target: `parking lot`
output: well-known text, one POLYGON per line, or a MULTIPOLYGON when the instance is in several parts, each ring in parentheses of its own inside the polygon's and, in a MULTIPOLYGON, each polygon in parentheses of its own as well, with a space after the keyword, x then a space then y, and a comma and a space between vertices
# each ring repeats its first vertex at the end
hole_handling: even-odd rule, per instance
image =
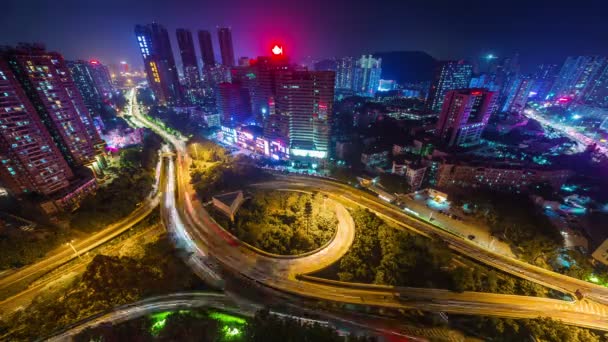
POLYGON ((417 215, 422 218, 430 220, 434 224, 454 233, 470 240, 484 247, 505 255, 514 256, 508 244, 507 244, 491 236, 489 228, 471 219, 462 208, 452 208, 451 204, 448 199, 442 200, 439 198, 431 196, 425 191, 421 191, 398 197, 398 199, 401 207, 408 208, 404 210, 417 215))

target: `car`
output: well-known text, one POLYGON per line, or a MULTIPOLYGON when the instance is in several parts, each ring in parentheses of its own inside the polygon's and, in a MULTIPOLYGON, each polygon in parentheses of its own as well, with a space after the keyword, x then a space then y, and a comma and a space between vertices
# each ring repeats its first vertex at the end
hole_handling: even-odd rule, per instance
POLYGON ((474 240, 475 238, 475 236, 471 234, 472 235, 468 235, 468 239, 470 240, 474 240))

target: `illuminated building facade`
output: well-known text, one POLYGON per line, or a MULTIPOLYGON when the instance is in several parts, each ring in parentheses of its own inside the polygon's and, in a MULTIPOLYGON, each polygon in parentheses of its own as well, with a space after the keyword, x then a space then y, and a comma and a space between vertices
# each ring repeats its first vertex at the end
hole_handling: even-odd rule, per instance
POLYGON ((246 75, 248 79, 244 81, 244 86, 251 90, 252 106, 252 110, 254 115, 259 122, 264 122, 269 117, 276 114, 275 109, 275 101, 277 90, 277 75, 281 72, 292 69, 289 65, 287 58, 283 55, 274 55, 271 57, 259 56, 252 64, 250 73, 246 75))
POLYGON ((108 99, 112 96, 113 88, 109 73, 106 67, 96 60, 88 61, 79 60, 77 61, 66 61, 66 64, 70 71, 72 78, 82 97, 91 117, 95 117, 100 115, 100 111, 104 100, 108 99))
POLYGON ((533 80, 528 77, 519 76, 515 79, 509 86, 506 90, 506 97, 505 101, 502 105, 501 110, 503 112, 507 112, 521 114, 523 111, 528 100, 529 95, 533 84, 533 80))
POLYGON ((337 60, 336 67, 336 80, 335 89, 353 89, 354 72, 355 64, 355 59, 352 57, 345 57, 337 60))
POLYGON ((114 89, 110 73, 107 67, 97 60, 90 60, 87 65, 93 81, 95 87, 96 87, 102 98, 102 100, 111 99, 114 89))
POLYGON ((86 106, 88 108, 90 116, 94 117, 98 115, 102 104, 102 97, 97 87, 96 87, 87 61, 77 60, 79 61, 65 61, 71 73, 73 79, 82 96, 86 106))
POLYGON ((45 51, 43 47, 34 45, 21 45, 10 51, 5 55, 12 70, 32 104, 36 108, 38 113, 57 146, 71 166, 91 165, 95 160, 96 148, 103 151, 103 142, 96 130, 91 117, 82 97, 73 80, 70 72, 61 55, 57 53, 45 51))
POLYGON ((329 151, 329 144, 331 120, 333 105, 335 73, 330 71, 285 71, 279 73, 277 78, 276 109, 277 114, 286 117, 288 121, 288 137, 291 154, 304 157, 325 158, 329 151))
POLYGON ((290 158, 289 149, 286 143, 280 139, 275 140, 266 138, 254 130, 250 127, 244 126, 236 128, 222 125, 221 130, 218 134, 218 138, 225 143, 231 145, 236 145, 240 147, 276 160, 286 160, 290 158))
POLYGON ((567 170, 539 170, 526 168, 518 166, 508 166, 462 165, 446 163, 441 163, 438 168, 434 185, 438 187, 448 188, 452 186, 467 187, 480 187, 502 189, 517 191, 525 191, 530 185, 540 183, 550 183, 554 188, 558 189, 573 175, 571 171, 567 170))
POLYGON ((196 56, 193 39, 191 31, 184 29, 177 29, 176 32, 177 40, 183 67, 183 73, 186 87, 190 89, 197 87, 200 81, 200 77, 198 65, 196 58, 196 56))
POLYGON ((29 194, 39 209, 48 214, 71 210, 77 207, 82 199, 98 187, 92 171, 82 166, 88 166, 94 171, 99 171, 97 160, 104 157, 100 154, 96 154, 95 147, 102 151, 105 144, 99 137, 79 92, 61 55, 53 52, 46 52, 42 46, 21 44, 16 49, 8 48, 0 51, 0 183, 19 199, 29 194))
POLYGON ((537 68, 533 75, 534 83, 531 89, 531 97, 534 99, 545 100, 551 91, 556 78, 559 71, 559 66, 556 64, 540 64, 537 68))
POLYGON ((441 111, 447 92, 451 90, 467 88, 470 82, 472 73, 472 65, 463 61, 444 61, 439 64, 435 71, 434 76, 429 93, 429 97, 427 100, 427 108, 433 112, 437 112, 441 111))
POLYGON ((233 45, 231 29, 229 28, 218 28, 218 37, 222 62, 223 66, 232 67, 235 65, 235 61, 233 45))
POLYGON ((37 193, 48 196, 69 186, 69 180, 73 174, 45 127, 33 106, 30 102, 7 62, 0 58, 0 179, 9 192, 16 196, 32 193, 37 193))
POLYGON ((170 43, 168 31, 162 25, 155 23, 144 25, 136 25, 135 28, 136 39, 141 52, 149 85, 153 92, 156 99, 160 104, 177 105, 182 103, 182 93, 179 81, 177 70, 170 43))
POLYGON ((602 66, 600 71, 592 82, 592 83, 589 87, 589 89, 585 95, 585 103, 596 106, 604 108, 608 108, 608 62, 602 66))
POLYGON ((218 107, 221 117, 221 121, 223 125, 233 125, 245 123, 249 119, 251 118, 251 102, 248 90, 237 83, 219 83, 218 102, 218 107))
POLYGON ((465 147, 479 144, 481 137, 483 131, 495 106, 495 92, 488 91, 485 89, 462 89, 448 91, 442 105, 443 106, 437 123, 436 134, 442 142, 449 146, 465 147))
POLYGON ((598 56, 579 56, 577 57, 568 57, 564 63, 556 79, 549 95, 547 99, 552 99, 568 98, 571 100, 578 100, 582 99, 588 90, 592 87, 594 79, 601 73, 602 69, 606 62, 606 58, 598 56))
POLYGON ((211 36, 211 32, 204 30, 198 30, 198 36, 199 42, 203 63, 204 69, 211 67, 215 65, 215 58, 214 53, 211 36))
POLYGON ((373 97, 378 89, 381 76, 381 64, 382 60, 379 58, 377 59, 372 57, 372 55, 363 55, 356 63, 353 75, 353 89, 357 95, 371 97, 373 97))

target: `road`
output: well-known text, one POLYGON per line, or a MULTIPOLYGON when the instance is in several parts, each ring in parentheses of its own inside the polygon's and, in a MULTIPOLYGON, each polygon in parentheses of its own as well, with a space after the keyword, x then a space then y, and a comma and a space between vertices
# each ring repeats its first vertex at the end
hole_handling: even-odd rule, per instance
MULTIPOLYGON (((175 163, 171 158, 167 164, 168 174, 164 195, 163 215, 174 222, 172 229, 185 246, 189 246, 192 252, 204 258, 211 255, 228 269, 265 286, 308 298, 363 305, 392 308, 415 308, 424 310, 466 314, 489 315, 516 318, 552 317, 565 323, 608 331, 608 311, 605 306, 588 300, 572 302, 541 298, 484 293, 457 293, 445 290, 390 287, 358 284, 299 281, 297 275, 319 269, 338 260, 350 246, 349 233, 341 230, 350 229, 348 224, 340 223, 338 234, 344 238, 335 238, 326 251, 308 256, 305 265, 291 259, 278 259, 258 254, 239 243, 212 220, 196 197, 189 181, 189 166, 191 161, 186 151, 184 142, 155 126, 139 113, 135 104, 133 115, 144 124, 149 126, 173 145, 176 151, 175 163), (175 166, 175 174, 171 171, 175 166)), ((275 188, 311 188, 371 210, 405 227, 426 235, 444 239, 454 249, 464 254, 513 274, 542 284, 572 292, 579 288, 592 295, 598 292, 592 299, 602 299, 608 290, 523 263, 515 259, 501 256, 422 221, 417 220, 365 193, 342 184, 309 177, 297 177, 289 176, 274 184, 275 188)))
MULTIPOLYGON (((252 303, 244 304, 233 300, 233 294, 228 294, 204 292, 184 292, 148 298, 144 300, 119 307, 114 309, 110 312, 102 313, 73 324, 46 340, 50 342, 56 342, 71 341, 74 336, 87 329, 108 323, 117 324, 159 312, 196 309, 197 308, 214 308, 244 317, 252 317, 264 307, 252 303)), ((331 327, 344 333, 353 333, 371 336, 375 334, 385 335, 395 335, 384 327, 372 328, 365 324, 361 324, 357 318, 350 317, 346 319, 327 313, 316 314, 314 318, 303 317, 296 307, 294 312, 278 311, 271 311, 271 313, 280 317, 286 317, 298 320, 304 323, 314 323, 331 327)), ((414 336, 402 334, 398 336, 404 338, 408 341, 428 341, 414 336)))
POLYGON ((599 152, 608 158, 608 148, 606 144, 595 140, 587 135, 580 133, 577 129, 564 124, 559 123, 548 119, 536 110, 531 108, 529 108, 524 111, 524 115, 539 122, 544 126, 548 126, 561 133, 585 147, 596 143, 598 153, 599 152))
MULTIPOLYGON (((11 315, 14 312, 28 306, 32 300, 52 287, 61 286, 83 272, 85 270, 92 258, 92 255, 87 255, 85 258, 73 260, 70 264, 64 265, 51 274, 46 275, 42 278, 37 280, 26 289, 0 302, 0 318, 11 315)), ((108 250, 104 250, 104 254, 120 249, 123 245, 137 241, 142 238, 147 238, 160 235, 165 230, 156 225, 155 227, 146 229, 120 242, 113 246, 108 250)))
MULTIPOLYGON (((85 238, 72 243, 79 256, 114 238, 129 229, 151 213, 158 205, 161 197, 157 194, 143 202, 142 205, 128 216, 98 232, 85 238)), ((43 260, 22 268, 0 279, 0 290, 3 293, 11 292, 11 287, 28 282, 32 281, 44 274, 68 262, 77 257, 73 250, 69 246, 51 255, 47 255, 43 260)))
POLYGON ((232 299, 224 294, 219 293, 199 292, 192 293, 178 293, 162 296, 153 297, 137 302, 129 304, 116 308, 110 312, 101 314, 76 323, 46 341, 71 341, 72 337, 85 330, 105 323, 117 324, 157 312, 170 311, 208 307, 216 308, 241 315, 251 317, 256 312, 251 310, 245 310, 242 305, 237 307, 232 299))

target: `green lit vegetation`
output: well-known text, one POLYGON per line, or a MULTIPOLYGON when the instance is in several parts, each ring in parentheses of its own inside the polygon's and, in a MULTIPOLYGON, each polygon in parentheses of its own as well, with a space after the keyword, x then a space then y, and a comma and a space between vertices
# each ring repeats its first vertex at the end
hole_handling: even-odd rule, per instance
MULTIPOLYGON (((271 314, 267 311, 260 311, 254 317, 249 319, 213 309, 201 309, 173 312, 164 312, 140 318, 116 325, 105 325, 85 330, 73 339, 78 342, 91 341, 173 341, 226 342, 230 341, 239 342, 249 341, 254 342, 307 342, 311 341, 328 342, 346 341, 344 337, 339 336, 334 329, 317 324, 305 323, 297 320, 280 317, 271 314)), ((354 342, 374 341, 374 339, 352 336, 347 339, 354 342)))
POLYGON ((93 258, 82 275, 63 288, 41 294, 24 310, 18 312, 1 325, 13 332, 10 339, 23 340, 30 340, 47 335, 58 329, 95 314, 109 310, 117 306, 133 302, 154 295, 204 288, 199 279, 173 254, 174 249, 167 236, 165 235, 155 242, 144 245, 145 253, 142 258, 121 257, 98 255, 93 258))
POLYGON ((322 195, 297 192, 275 191, 256 191, 251 198, 244 203, 237 213, 234 222, 230 222, 224 215, 214 210, 210 210, 220 224, 228 228, 240 239, 258 248, 271 253, 287 255, 304 253, 319 248, 333 237, 337 228, 337 220, 333 203, 322 195))
POLYGON ((459 292, 472 291, 539 296, 545 296, 551 294, 547 289, 536 284, 481 265, 453 253, 442 241, 430 239, 390 226, 368 210, 358 209, 351 213, 356 227, 355 240, 350 250, 340 261, 337 276, 339 280, 400 286, 407 286, 433 288, 444 288, 459 292))
POLYGON ((109 184, 101 186, 96 193, 89 196, 83 200, 78 210, 71 217, 71 227, 87 232, 98 230, 128 215, 150 194, 154 180, 154 170, 158 156, 157 152, 161 145, 162 139, 150 131, 146 131, 143 146, 126 148, 120 151, 120 163, 118 167, 111 168, 108 173, 112 174, 113 179, 109 184))

